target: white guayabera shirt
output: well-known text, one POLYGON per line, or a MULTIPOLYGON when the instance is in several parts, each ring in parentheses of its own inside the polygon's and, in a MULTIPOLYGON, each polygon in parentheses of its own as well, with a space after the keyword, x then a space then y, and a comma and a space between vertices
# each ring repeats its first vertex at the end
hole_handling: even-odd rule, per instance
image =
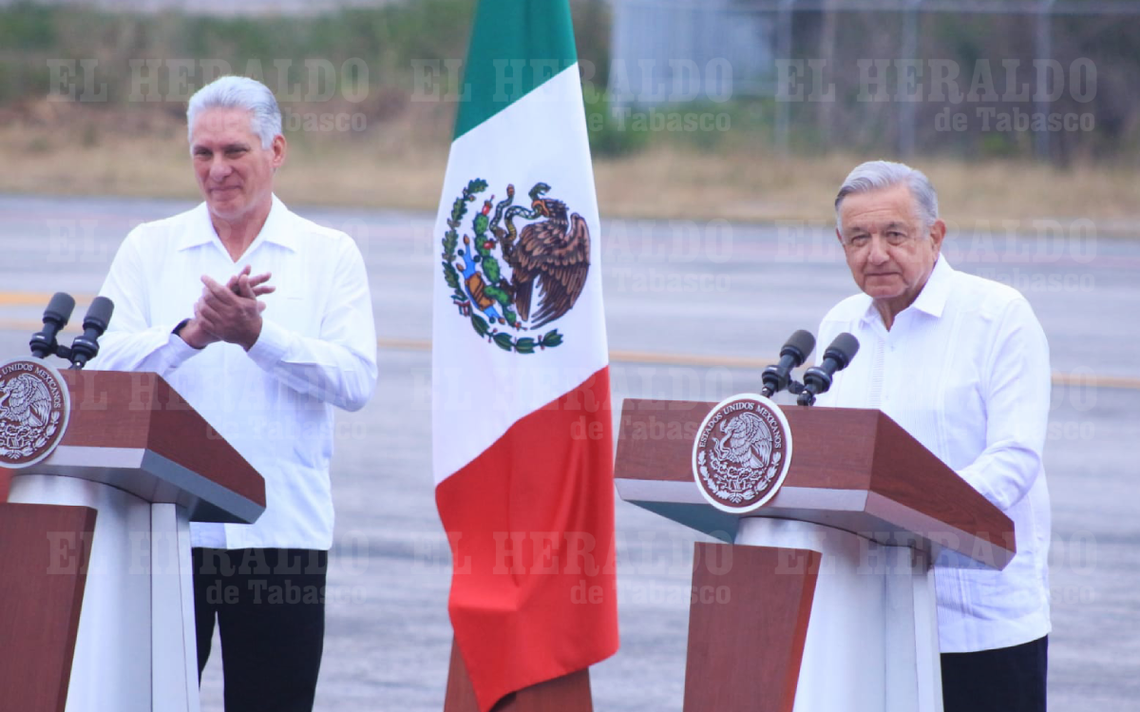
POLYGON ((113 300, 116 309, 92 367, 103 370, 154 371, 167 380, 265 479, 267 508, 255 524, 191 524, 192 545, 225 548, 286 548, 329 549, 332 543, 333 515, 329 470, 333 444, 333 406, 356 411, 365 405, 377 383, 376 341, 369 288, 362 255, 349 236, 294 215, 276 196, 260 234, 238 261, 234 263, 214 231, 205 203, 174 217, 138 226, 128 235, 116 255, 100 294, 113 300), (276 291, 259 298, 266 303, 260 336, 248 353, 239 345, 219 342, 197 351, 171 332, 182 320, 193 316, 193 306, 202 293, 201 275, 209 275, 221 284, 250 264, 254 275, 271 271, 276 291))
POLYGON ((940 256, 926 285, 913 303, 897 315, 889 332, 867 294, 846 298, 826 315, 820 326, 819 343, 826 344, 844 330, 859 339, 860 350, 848 368, 837 374, 831 391, 819 397, 819 405, 878 409, 887 414, 1009 517, 1015 525, 1017 554, 1002 572, 986 568, 956 553, 945 552, 936 560, 935 571, 940 646, 942 652, 969 652, 1013 646, 1041 638, 1050 631, 1047 562, 1050 533, 1049 497, 1042 462, 1050 400, 1051 379, 1047 339, 1027 300, 1018 291, 999 283, 956 271, 940 256))

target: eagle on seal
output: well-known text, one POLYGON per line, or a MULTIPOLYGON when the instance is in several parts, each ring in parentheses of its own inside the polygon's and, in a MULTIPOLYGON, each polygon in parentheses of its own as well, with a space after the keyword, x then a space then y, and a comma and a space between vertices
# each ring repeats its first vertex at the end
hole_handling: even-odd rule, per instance
POLYGON ((0 385, 0 419, 16 423, 18 427, 28 426, 34 428, 39 428, 47 424, 50 419, 52 400, 47 386, 30 374, 23 373, 0 385))
POLYGON ((770 429, 763 419, 754 413, 745 412, 719 426, 720 430, 725 433, 725 437, 715 440, 714 449, 717 457, 736 465, 754 469, 767 467, 770 462, 773 444, 773 437, 770 429))

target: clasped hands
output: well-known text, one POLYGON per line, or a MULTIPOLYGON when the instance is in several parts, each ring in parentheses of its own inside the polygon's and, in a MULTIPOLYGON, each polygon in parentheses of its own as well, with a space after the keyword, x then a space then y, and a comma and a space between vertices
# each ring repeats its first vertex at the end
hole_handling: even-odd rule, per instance
POLYGON ((255 344, 260 335, 262 324, 261 312, 267 307, 258 297, 275 291, 275 287, 267 284, 272 273, 251 276, 251 267, 247 265, 242 271, 222 285, 207 275, 201 277, 204 286, 202 294, 194 307, 194 316, 179 333, 184 342, 197 349, 221 341, 240 345, 247 351, 255 344))

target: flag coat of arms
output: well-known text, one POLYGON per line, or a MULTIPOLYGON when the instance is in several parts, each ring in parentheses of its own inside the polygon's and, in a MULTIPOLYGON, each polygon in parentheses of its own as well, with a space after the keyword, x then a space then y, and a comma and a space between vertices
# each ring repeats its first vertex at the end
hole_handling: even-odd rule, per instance
POLYGON ((615 653, 618 643, 613 527, 612 418, 601 284, 599 223, 570 11, 566 0, 482 0, 477 9, 452 146, 435 231, 439 259, 433 295, 433 464, 438 509, 452 549, 453 574, 448 613, 481 710, 487 710, 508 693, 582 669, 615 653))

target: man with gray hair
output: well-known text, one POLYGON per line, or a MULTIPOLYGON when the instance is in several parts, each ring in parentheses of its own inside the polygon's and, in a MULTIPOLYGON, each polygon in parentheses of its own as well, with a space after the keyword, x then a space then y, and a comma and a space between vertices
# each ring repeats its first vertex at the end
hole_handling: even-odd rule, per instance
POLYGON ((940 252, 947 228, 939 217, 936 192, 924 174, 900 163, 877 161, 861 164, 847 177, 836 198, 837 234, 854 280, 862 292, 841 302, 824 317, 819 332, 819 343, 829 343, 838 333, 849 332, 860 340, 860 354, 818 401, 820 405, 879 409, 892 418, 1015 522, 1017 554, 1002 572, 984 568, 955 553, 942 553, 934 564, 944 706, 947 712, 1044 712, 1046 705, 1047 637, 1050 630, 1047 565, 1050 530, 1049 498, 1042 464, 1051 386, 1048 346, 1042 329, 1025 297, 1010 287, 954 270, 940 252))
POLYGON ((116 303, 116 317, 103 339, 96 368, 158 372, 265 478, 267 508, 255 524, 191 524, 199 676, 206 665, 216 620, 223 653, 226 709, 230 712, 311 711, 323 647, 327 553, 333 542, 333 510, 329 470, 332 449, 334 407, 357 411, 369 400, 377 378, 376 345, 371 299, 362 255, 350 237, 295 215, 273 193, 273 180, 287 153, 278 104, 269 89, 253 79, 223 76, 192 96, 187 113, 191 161, 204 202, 189 211, 132 229, 117 253, 101 292, 116 303))

